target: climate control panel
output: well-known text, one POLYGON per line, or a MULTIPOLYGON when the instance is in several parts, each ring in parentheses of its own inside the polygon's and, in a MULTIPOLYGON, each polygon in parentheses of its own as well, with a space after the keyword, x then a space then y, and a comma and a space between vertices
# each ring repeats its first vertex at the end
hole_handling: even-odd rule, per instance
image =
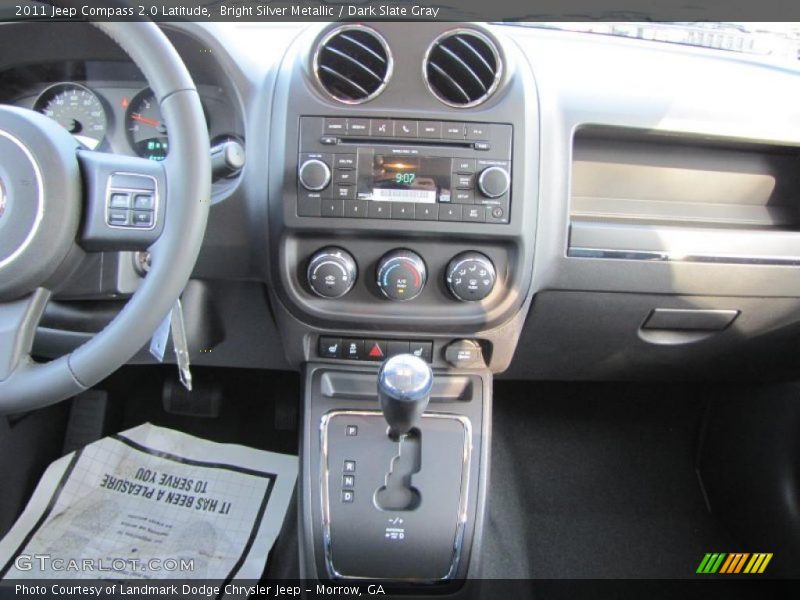
MULTIPOLYGON (((375 269, 375 288, 385 300, 403 302, 414 300, 422 293, 428 281, 429 275, 425 261, 421 255, 409 249, 399 248, 386 253, 378 259, 375 269)), ((496 269, 491 259, 480 252, 468 251, 454 256, 441 275, 451 300, 463 302, 475 302, 483 300, 491 294, 497 281, 496 269)), ((354 257, 345 249, 334 246, 327 246, 317 251, 309 258, 306 270, 307 283, 311 291, 318 296, 331 299, 343 297, 354 287, 358 273, 358 265, 354 257)))

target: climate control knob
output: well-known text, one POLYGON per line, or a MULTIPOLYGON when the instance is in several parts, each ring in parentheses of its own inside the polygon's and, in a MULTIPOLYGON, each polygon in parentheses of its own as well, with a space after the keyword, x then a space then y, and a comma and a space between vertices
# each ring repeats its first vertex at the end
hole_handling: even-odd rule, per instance
POLYGON ((329 184, 331 180, 331 172, 329 166, 323 161, 319 159, 308 159, 301 164, 298 170, 298 178, 300 183, 306 190, 313 191, 320 191, 326 188, 329 184))
POLYGON ((405 301, 410 300, 418 296, 424 288, 427 279, 427 275, 425 263, 419 255, 409 250, 399 249, 386 254, 380 260, 377 267, 377 284, 382 293, 390 300, 399 301, 405 301))
POLYGON ((355 282, 357 274, 357 265, 352 256, 346 251, 340 248, 331 246, 322 249, 313 255, 309 262, 307 272, 307 278, 310 288, 318 295, 325 298, 337 298, 345 295, 351 290, 355 282))
POLYGON ((496 280, 496 274, 494 266, 491 260, 483 254, 476 252, 465 252, 458 255, 451 260, 446 270, 446 283, 450 292, 458 301, 480 301, 487 297, 493 290, 496 280))
POLYGON ((508 191, 510 184, 510 177, 508 172, 505 168, 497 166, 492 166, 483 170, 479 175, 477 181, 477 185, 480 192, 485 196, 489 198, 498 198, 508 191))

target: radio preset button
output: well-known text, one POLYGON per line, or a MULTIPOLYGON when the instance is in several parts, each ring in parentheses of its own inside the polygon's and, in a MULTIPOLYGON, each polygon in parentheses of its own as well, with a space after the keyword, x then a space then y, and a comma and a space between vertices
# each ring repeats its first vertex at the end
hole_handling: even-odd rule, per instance
POLYGON ((377 201, 370 201, 368 204, 368 214, 369 218, 378 219, 390 219, 390 203, 377 201))
POLYGON ((443 138, 453 140, 465 140, 465 123, 444 123, 443 128, 443 138))
POLYGON ((344 207, 343 200, 335 199, 323 199, 321 202, 321 216, 326 217, 342 217, 344 214, 344 207))
POLYGON ((439 211, 439 221, 462 221, 462 205, 456 204, 451 205, 441 205, 439 211))
POLYGON ((415 220, 425 220, 434 221, 438 220, 439 210, 438 204, 430 204, 420 203, 415 208, 415 220))
POLYGON ((344 203, 344 216, 351 218, 367 218, 368 214, 368 202, 365 200, 346 200, 344 203))
POLYGON ((442 123, 438 121, 421 121, 419 124, 419 137, 429 139, 441 139, 442 135, 442 123))
POLYGON ((418 137, 418 121, 402 120, 397 120, 395 123, 395 137, 414 138, 418 137))
POLYGON ((370 122, 370 135, 373 137, 394 137, 394 121, 386 119, 372 119, 370 122))
POLYGON ((400 219, 413 220, 415 217, 415 203, 397 202, 392 202, 391 211, 391 219, 400 219))

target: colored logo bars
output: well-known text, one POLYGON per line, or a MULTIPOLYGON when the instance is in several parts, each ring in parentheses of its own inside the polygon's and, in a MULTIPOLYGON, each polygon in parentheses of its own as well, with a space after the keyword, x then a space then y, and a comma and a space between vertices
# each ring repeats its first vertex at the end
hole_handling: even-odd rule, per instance
POLYGON ((702 574, 762 574, 773 557, 773 553, 706 553, 695 573, 702 574))

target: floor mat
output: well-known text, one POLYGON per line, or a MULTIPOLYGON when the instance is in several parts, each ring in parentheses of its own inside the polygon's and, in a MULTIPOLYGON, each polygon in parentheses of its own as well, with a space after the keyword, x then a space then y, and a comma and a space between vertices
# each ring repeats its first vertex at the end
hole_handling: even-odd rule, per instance
POLYGON ((572 578, 691 578, 705 552, 728 549, 737 546, 707 510, 694 470, 695 439, 704 404, 703 398, 690 387, 634 384, 524 384, 500 381, 495 383, 489 525, 487 530, 486 575, 493 577, 572 578))

